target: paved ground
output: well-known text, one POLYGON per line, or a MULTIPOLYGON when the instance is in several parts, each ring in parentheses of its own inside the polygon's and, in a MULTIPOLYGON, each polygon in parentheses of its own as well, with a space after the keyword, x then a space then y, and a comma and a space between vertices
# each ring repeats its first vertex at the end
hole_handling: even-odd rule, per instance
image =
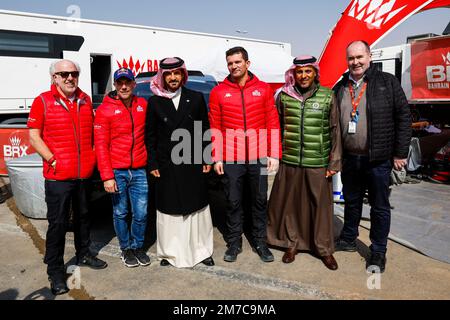
MULTIPOLYGON (((156 248, 154 241, 154 218, 149 222, 147 247, 153 261, 150 266, 131 269, 124 267, 119 258, 119 247, 113 231, 109 208, 100 206, 93 208, 93 247, 109 265, 107 269, 99 271, 81 268, 81 289, 71 290, 69 294, 56 297, 57 300, 74 299, 142 299, 231 300, 238 299, 267 300, 340 299, 450 299, 450 265, 427 257, 392 241, 388 245, 388 260, 386 272, 378 279, 365 272, 365 259, 368 254, 368 230, 361 227, 357 253, 347 253, 339 252, 335 254, 339 267, 338 271, 329 271, 319 260, 307 253, 299 253, 294 263, 287 265, 280 262, 283 252, 274 249, 275 263, 262 263, 245 240, 243 252, 235 263, 226 263, 222 259, 225 248, 222 234, 223 216, 220 195, 212 196, 214 210, 215 267, 197 266, 191 269, 178 269, 171 267, 161 267, 154 259, 156 248), (368 289, 368 281, 371 286, 376 289, 368 289)), ((32 220, 25 217, 15 207, 14 197, 0 205, 0 299, 24 299, 43 300, 56 299, 50 292, 43 262, 45 232, 47 224, 45 220, 32 220)), ((74 255, 72 232, 67 234, 66 259, 69 265, 74 255)), ((335 217, 336 233, 342 226, 341 220, 335 217)))

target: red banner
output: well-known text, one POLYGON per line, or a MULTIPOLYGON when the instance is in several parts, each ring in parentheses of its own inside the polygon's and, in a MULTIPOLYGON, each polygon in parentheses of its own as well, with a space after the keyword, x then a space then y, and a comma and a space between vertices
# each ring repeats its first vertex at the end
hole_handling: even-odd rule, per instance
POLYGON ((0 128, 0 175, 7 175, 6 161, 16 158, 31 154, 37 152, 31 146, 29 140, 29 128, 0 128))
MULTIPOLYGON (((351 41, 360 40, 364 40, 372 46, 390 31, 409 17, 419 11, 437 6, 432 6, 433 0, 352 0, 335 27, 331 36, 320 58, 321 78, 322 85, 329 87, 333 86, 347 69, 346 54, 346 48, 351 41)), ((440 1, 439 6, 445 6, 450 4, 449 1, 440 1)))
POLYGON ((411 77, 412 93, 411 100, 427 99, 450 100, 450 37, 445 37, 430 40, 416 41, 411 44, 411 77))
POLYGON ((450 0, 434 0, 434 1, 422 9, 421 11, 423 11, 436 8, 443 7, 450 7, 450 0))

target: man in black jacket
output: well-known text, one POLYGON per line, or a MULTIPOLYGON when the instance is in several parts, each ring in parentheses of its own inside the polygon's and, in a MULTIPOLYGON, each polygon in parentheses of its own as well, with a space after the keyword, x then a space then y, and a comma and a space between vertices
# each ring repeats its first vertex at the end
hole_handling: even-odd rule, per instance
POLYGON ((390 226, 390 211, 389 194, 390 174, 393 166, 396 170, 400 170, 406 163, 411 135, 411 117, 407 100, 398 80, 393 75, 379 71, 371 64, 370 46, 364 41, 353 41, 347 48, 347 58, 349 71, 334 88, 339 105, 344 155, 342 174, 343 191, 345 203, 344 220, 344 226, 339 238, 336 243, 336 250, 345 251, 356 251, 356 239, 358 235, 358 228, 362 213, 363 199, 367 188, 369 196, 371 224, 370 236, 371 244, 371 255, 367 263, 367 267, 374 271, 384 272, 386 260, 386 252, 387 242, 390 226))
POLYGON ((152 176, 156 178, 155 190, 157 215, 157 256, 162 267, 171 265, 181 268, 190 268, 201 262, 208 266, 214 266, 213 253, 213 228, 208 199, 206 175, 211 169, 211 160, 207 150, 210 139, 208 135, 209 125, 207 107, 202 93, 188 89, 184 86, 188 79, 188 74, 184 61, 177 57, 170 57, 160 61, 158 73, 151 81, 151 89, 154 95, 149 98, 148 103, 146 122, 146 143, 148 155, 148 170, 152 176))

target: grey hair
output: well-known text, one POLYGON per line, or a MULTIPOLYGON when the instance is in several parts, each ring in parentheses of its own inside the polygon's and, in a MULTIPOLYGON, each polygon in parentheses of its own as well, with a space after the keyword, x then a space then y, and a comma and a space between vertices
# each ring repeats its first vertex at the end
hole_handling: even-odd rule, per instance
POLYGON ((55 74, 56 66, 59 63, 65 61, 65 62, 69 62, 75 65, 77 70, 80 72, 82 72, 81 71, 80 67, 78 63, 71 60, 65 59, 59 59, 61 60, 57 60, 51 63, 49 70, 50 75, 51 77, 55 74))

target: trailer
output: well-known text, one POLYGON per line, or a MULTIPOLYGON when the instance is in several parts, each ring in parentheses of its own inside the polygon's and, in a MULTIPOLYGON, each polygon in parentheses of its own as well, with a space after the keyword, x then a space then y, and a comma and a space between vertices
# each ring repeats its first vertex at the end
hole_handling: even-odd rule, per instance
POLYGON ((81 67, 79 87, 92 97, 94 105, 98 105, 113 86, 112 72, 121 66, 129 68, 137 75, 142 72, 153 72, 158 70, 158 61, 167 56, 178 56, 184 59, 189 70, 198 70, 220 82, 228 75, 224 51, 235 46, 242 46, 247 49, 251 63, 250 70, 262 80, 272 85, 274 89, 284 84, 284 73, 292 63, 291 45, 287 43, 171 29, 55 16, 0 10, 0 68, 2 75, 0 82, 0 124, 7 127, 0 130, 0 174, 5 174, 3 159, 28 154, 33 151, 29 144, 27 134, 23 134, 24 128, 10 128, 12 124, 25 123, 33 101, 36 96, 50 87, 49 65, 54 61, 63 58, 76 61, 81 67))
POLYGON ((399 80, 405 93, 411 108, 414 123, 420 120, 427 120, 441 127, 450 124, 450 35, 438 35, 429 34, 407 38, 407 43, 395 46, 372 50, 372 56, 373 64, 383 71, 388 72, 396 76, 399 80))

